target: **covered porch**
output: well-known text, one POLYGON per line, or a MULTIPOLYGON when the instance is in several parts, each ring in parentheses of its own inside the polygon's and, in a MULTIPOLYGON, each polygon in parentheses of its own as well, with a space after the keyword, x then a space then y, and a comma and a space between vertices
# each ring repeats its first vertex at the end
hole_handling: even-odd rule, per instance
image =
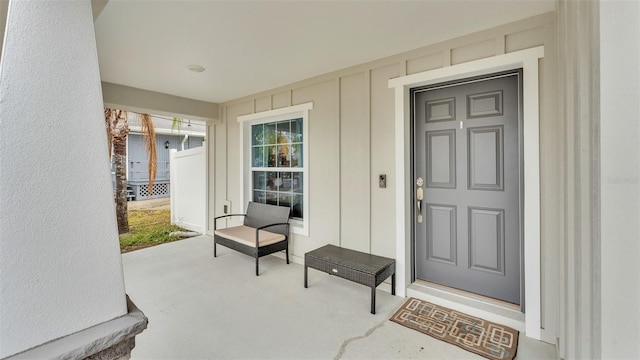
MULTIPOLYGON (((640 351, 639 227, 640 173, 637 112, 639 47, 638 3, 605 1, 335 2, 330 10, 327 2, 265 2, 254 8, 242 2, 26 1, 0 0, 1 57, 0 73, 0 359, 32 358, 35 351, 53 358, 83 358, 119 348, 124 359, 147 320, 126 298, 126 292, 150 319, 149 330, 140 335, 134 358, 354 358, 473 357, 467 353, 390 323, 387 319, 423 278, 415 275, 415 209, 413 162, 411 143, 413 136, 408 94, 417 87, 436 85, 523 68, 522 95, 523 219, 517 225, 523 237, 512 236, 522 251, 508 258, 524 260, 511 272, 519 275, 524 307, 520 307, 521 358, 638 358, 640 351), (202 237, 121 256, 119 252, 102 111, 106 107, 207 121, 205 157, 205 232, 211 236, 216 215, 244 212, 247 202, 266 194, 298 211, 290 240, 292 265, 273 257, 264 258, 261 277, 252 275, 252 259, 229 251, 213 259, 210 238, 202 237), (379 289, 378 316, 367 313, 369 289, 311 271, 310 289, 302 288, 303 254, 326 243, 395 259, 398 271, 396 298, 379 289), (290 139, 253 135, 253 127, 288 132, 290 139), (536 339, 546 342, 541 353, 527 353, 536 339), (129 48, 146 58, 122 56, 129 48), (112 330, 126 320, 137 325, 112 330), (351 61, 334 62, 351 52, 351 61), (536 58, 518 56, 538 51, 536 58), (294 73, 294 64, 308 66, 294 73)), ((467 298, 451 301, 458 288, 433 296, 438 303, 466 313, 483 307, 467 298)), ((501 231, 495 231, 494 244, 503 245, 501 231)), ((463 252, 471 248, 466 242, 458 247, 463 252)))
MULTIPOLYGON (((413 358, 430 359, 483 359, 477 355, 389 321, 389 317, 401 306, 405 299, 391 294, 379 288, 377 292, 377 313, 373 315, 369 313, 370 288, 309 269, 309 288, 303 288, 303 266, 296 263, 286 265, 283 260, 273 255, 261 258, 261 276, 254 276, 252 258, 220 246, 217 259, 212 256, 213 238, 207 235, 123 254, 123 265, 127 293, 150 319, 147 330, 136 337, 136 346, 132 352, 132 359, 202 359, 206 358, 237 359, 405 359, 413 358)), ((556 357, 555 346, 520 335, 517 359, 551 359, 556 357)))

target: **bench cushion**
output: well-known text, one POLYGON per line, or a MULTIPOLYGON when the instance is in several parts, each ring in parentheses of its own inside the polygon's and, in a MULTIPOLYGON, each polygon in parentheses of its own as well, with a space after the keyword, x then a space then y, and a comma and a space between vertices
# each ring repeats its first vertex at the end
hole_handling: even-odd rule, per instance
MULTIPOLYGON (((252 227, 242 225, 240 226, 232 227, 223 229, 215 230, 215 235, 226 238, 251 247, 255 247, 255 235, 256 229, 252 227)), ((280 234, 274 233, 268 231, 260 230, 259 233, 259 241, 260 247, 276 243, 280 241, 285 240, 285 236, 280 234)))

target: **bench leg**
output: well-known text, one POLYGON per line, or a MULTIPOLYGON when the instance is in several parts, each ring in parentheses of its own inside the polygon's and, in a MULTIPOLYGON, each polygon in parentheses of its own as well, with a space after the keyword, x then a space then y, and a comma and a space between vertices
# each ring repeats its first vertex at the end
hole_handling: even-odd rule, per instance
POLYGON ((217 250, 216 245, 217 245, 214 241, 214 257, 218 256, 217 255, 217 250))
POLYGON ((304 268, 304 287, 306 288, 308 287, 307 278, 308 268, 306 265, 304 268))
POLYGON ((289 258, 288 245, 286 248, 286 263, 289 264, 289 258))
POLYGON ((259 257, 256 256, 256 276, 259 276, 259 257))
POLYGON ((376 289, 377 288, 373 287, 371 289, 371 314, 375 314, 375 305, 376 289))
POLYGON ((395 295, 396 289, 395 291, 396 286, 395 281, 395 274, 396 273, 392 274, 391 285, 391 291, 392 295, 395 295))

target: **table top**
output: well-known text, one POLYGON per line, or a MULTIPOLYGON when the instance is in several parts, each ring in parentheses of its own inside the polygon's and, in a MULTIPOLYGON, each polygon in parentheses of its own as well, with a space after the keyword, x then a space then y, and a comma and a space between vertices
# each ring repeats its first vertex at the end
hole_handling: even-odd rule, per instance
POLYGON ((332 245, 326 245, 306 253, 305 257, 307 256, 329 262, 356 270, 375 274, 391 265, 395 264, 395 260, 388 258, 339 247, 332 245))

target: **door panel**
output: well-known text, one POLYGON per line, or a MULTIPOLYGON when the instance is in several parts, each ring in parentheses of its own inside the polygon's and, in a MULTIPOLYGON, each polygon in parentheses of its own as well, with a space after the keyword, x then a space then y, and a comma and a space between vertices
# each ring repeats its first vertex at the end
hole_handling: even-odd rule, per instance
POLYGON ((521 236, 520 175, 521 171, 519 123, 520 115, 519 104, 520 72, 514 72, 461 83, 412 90, 414 132, 414 176, 425 180, 423 186, 414 185, 414 189, 422 188, 424 193, 424 222, 414 218, 414 233, 415 265, 417 278, 514 303, 520 305, 521 253, 521 236))
POLYGON ((451 120, 455 120, 455 98, 444 99, 431 101, 426 101, 426 122, 447 121, 451 120))
POLYGON ((428 230, 427 239, 427 253, 426 258, 430 260, 445 262, 455 265, 457 262, 457 239, 456 232, 457 228, 456 219, 456 208, 451 206, 441 205, 427 204, 427 226, 428 230))
POLYGON ((468 188, 474 190, 503 190, 503 170, 504 166, 503 161, 503 126, 493 126, 489 127, 474 128, 468 129, 467 137, 468 141, 468 188))
POLYGON ((435 131, 426 133, 427 150, 427 187, 440 188, 455 188, 456 184, 456 169, 455 154, 456 150, 455 145, 455 131, 451 130, 435 131))
POLYGON ((491 116, 499 116, 503 115, 503 93, 502 89, 497 91, 492 91, 483 93, 467 95, 467 119, 491 116))
POLYGON ((471 259, 469 266, 473 269, 493 272, 504 275, 504 210, 500 209, 486 209, 469 207, 470 231, 469 235, 471 259))

